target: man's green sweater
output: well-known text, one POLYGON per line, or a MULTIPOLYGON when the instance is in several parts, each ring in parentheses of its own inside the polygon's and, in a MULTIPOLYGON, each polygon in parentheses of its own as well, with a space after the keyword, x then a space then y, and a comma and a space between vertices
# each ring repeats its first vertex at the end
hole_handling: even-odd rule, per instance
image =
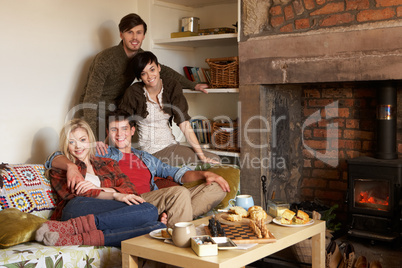
MULTIPOLYGON (((104 119, 109 111, 115 109, 118 100, 123 96, 125 91, 131 84, 134 80, 134 73, 126 70, 131 59, 126 54, 121 41, 119 45, 109 48, 97 54, 90 67, 85 87, 79 102, 82 106, 78 109, 83 111, 84 119, 88 122, 96 137, 100 138, 98 134, 100 134, 98 129, 99 123, 99 118, 104 119)), ((191 81, 167 66, 161 64, 161 78, 171 78, 179 81, 183 88, 194 89, 197 83, 191 81)), ((101 134, 105 131, 101 129, 101 134)))

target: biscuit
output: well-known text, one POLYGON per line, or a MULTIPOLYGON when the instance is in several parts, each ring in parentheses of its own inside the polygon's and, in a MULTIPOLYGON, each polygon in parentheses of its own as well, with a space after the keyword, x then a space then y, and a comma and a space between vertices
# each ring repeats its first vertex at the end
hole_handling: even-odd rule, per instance
POLYGON ((253 211, 264 211, 262 207, 260 206, 253 206, 249 208, 248 211, 249 213, 253 211))
POLYGON ((242 216, 240 215, 234 214, 230 214, 227 216, 227 220, 235 222, 237 221, 241 221, 242 220, 242 216))
POLYGON ((249 215, 250 219, 255 220, 265 220, 267 217, 267 213, 265 211, 261 210, 256 210, 249 212, 249 215))
POLYGON ((172 235, 170 230, 164 229, 162 229, 161 232, 162 237, 167 238, 171 238, 171 234, 172 235))
POLYGON ((247 211, 244 208, 237 206, 233 207, 232 206, 229 210, 229 213, 239 215, 243 217, 247 217, 248 215, 247 211))

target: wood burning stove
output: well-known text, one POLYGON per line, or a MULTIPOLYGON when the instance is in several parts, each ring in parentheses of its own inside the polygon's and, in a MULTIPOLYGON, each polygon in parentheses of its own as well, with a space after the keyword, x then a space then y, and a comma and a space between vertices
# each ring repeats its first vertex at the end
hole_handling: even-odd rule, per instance
POLYGON ((361 157, 354 159, 348 160, 348 214, 350 227, 348 233, 353 236, 385 241, 391 241, 401 236, 401 206, 402 160, 386 160, 367 157, 361 157))
POLYGON ((350 227, 348 232, 350 235, 388 241, 401 237, 401 211, 402 203, 401 199, 402 171, 402 160, 399 160, 396 150, 396 114, 397 98, 396 87, 394 83, 390 81, 384 82, 378 87, 377 94, 377 149, 375 155, 376 158, 364 157, 348 160, 348 215, 350 227))

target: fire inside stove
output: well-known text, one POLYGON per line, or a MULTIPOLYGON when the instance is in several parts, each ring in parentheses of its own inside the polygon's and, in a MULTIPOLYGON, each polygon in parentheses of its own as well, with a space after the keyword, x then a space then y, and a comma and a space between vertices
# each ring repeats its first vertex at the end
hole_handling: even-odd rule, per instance
POLYGON ((378 198, 374 196, 370 196, 370 193, 367 191, 359 193, 360 199, 359 203, 362 204, 368 204, 369 206, 373 206, 380 210, 387 210, 387 208, 389 204, 389 197, 386 198, 386 200, 383 200, 378 198))
POLYGON ((355 207, 359 208, 385 211, 389 211, 389 182, 370 180, 355 180, 355 207))

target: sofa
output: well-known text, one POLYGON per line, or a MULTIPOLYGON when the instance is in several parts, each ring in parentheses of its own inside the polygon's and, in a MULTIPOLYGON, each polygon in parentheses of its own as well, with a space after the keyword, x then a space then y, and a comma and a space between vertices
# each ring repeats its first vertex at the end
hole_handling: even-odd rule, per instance
POLYGON ((121 252, 119 248, 102 246, 98 247, 92 246, 62 246, 56 247, 46 246, 40 243, 34 241, 35 230, 50 217, 55 205, 55 194, 50 185, 50 181, 45 176, 45 170, 43 165, 27 164, 19 164, 17 165, 2 165, 0 173, 1 177, 0 184, 0 267, 104 267, 121 267, 122 263, 121 252))
MULTIPOLYGON (((12 165, 0 164, 0 268, 9 267, 121 267, 122 261, 120 248, 115 247, 97 246, 46 246, 34 240, 36 229, 50 217, 55 205, 55 193, 51 187, 50 182, 45 175, 45 169, 43 165, 35 164, 16 164, 12 165)), ((229 205, 229 200, 239 193, 240 172, 238 168, 221 167, 208 167, 208 169, 224 177, 230 183, 231 191, 225 198, 211 213, 216 213, 217 209, 226 209, 229 205)), ((167 179, 159 178, 155 181, 160 188, 172 186, 174 182, 167 179)), ((193 169, 200 169, 199 167, 194 165, 193 169)), ((184 185, 190 187, 194 185, 184 185)))

